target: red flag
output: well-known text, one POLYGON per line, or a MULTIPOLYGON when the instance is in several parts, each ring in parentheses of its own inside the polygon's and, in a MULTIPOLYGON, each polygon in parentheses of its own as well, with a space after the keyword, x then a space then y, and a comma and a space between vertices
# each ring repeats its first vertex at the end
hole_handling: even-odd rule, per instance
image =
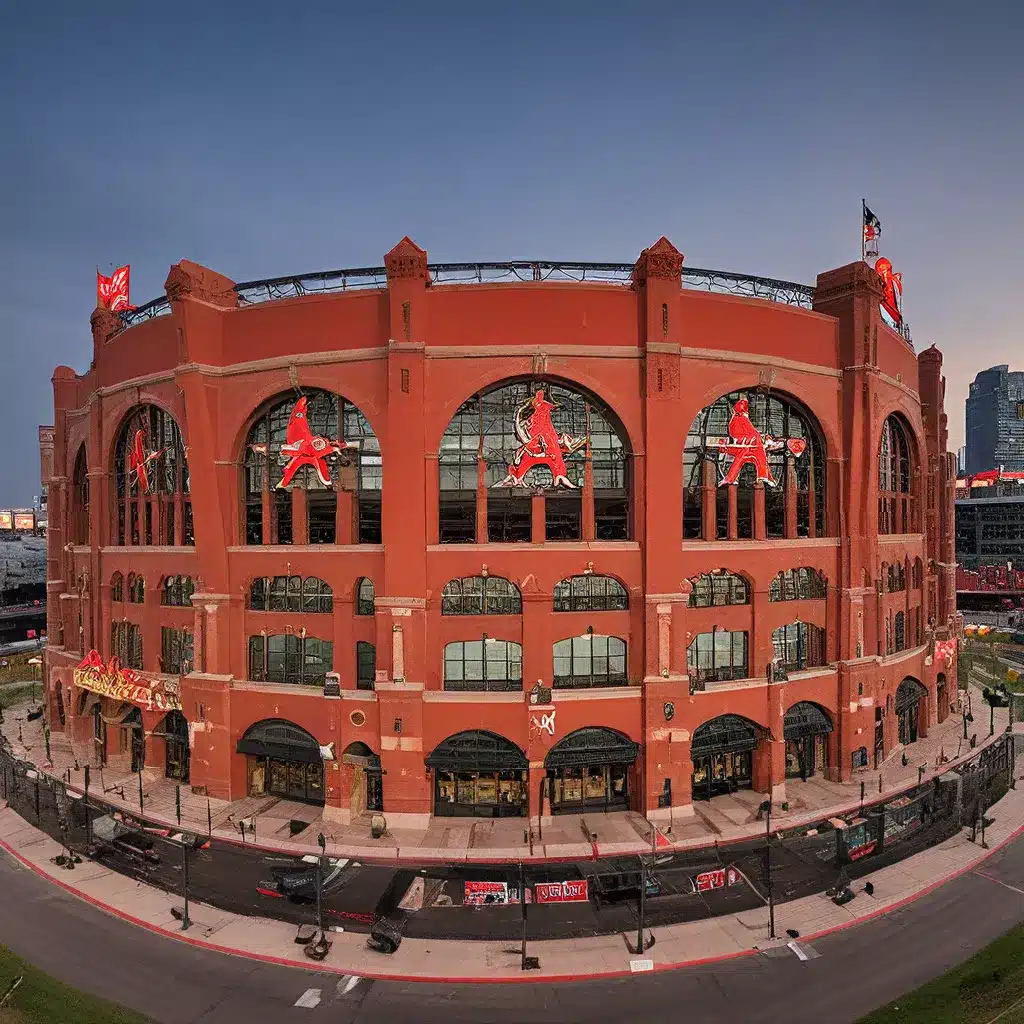
POLYGON ((135 308, 129 302, 129 289, 130 265, 126 265, 117 269, 110 277, 106 277, 97 271, 97 301, 99 306, 109 309, 114 312, 130 311, 135 308))

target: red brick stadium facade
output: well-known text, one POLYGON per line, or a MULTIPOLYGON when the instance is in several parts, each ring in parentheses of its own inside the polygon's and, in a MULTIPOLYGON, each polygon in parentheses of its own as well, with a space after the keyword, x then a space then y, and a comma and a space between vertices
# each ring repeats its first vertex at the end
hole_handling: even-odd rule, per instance
POLYGON ((404 238, 379 270, 322 276, 322 295, 285 280, 242 286, 187 260, 171 268, 165 298, 126 319, 100 308, 93 315, 94 363, 83 377, 64 366, 55 371, 54 477, 49 481, 48 717, 107 762, 144 764, 220 798, 267 794, 319 803, 343 821, 382 808, 391 824, 424 824, 429 815, 526 816, 629 808, 659 819, 692 813, 692 802, 743 786, 780 798, 791 781, 818 773, 840 780, 913 742, 947 714, 956 689, 955 663, 937 643, 954 634, 953 459, 947 452, 941 355, 933 346, 920 355, 879 317, 880 280, 864 262, 821 274, 814 289, 769 282, 769 299, 694 288, 680 253, 663 238, 615 280, 552 281, 553 266, 538 264, 520 281, 467 280, 428 266, 426 253, 404 238))

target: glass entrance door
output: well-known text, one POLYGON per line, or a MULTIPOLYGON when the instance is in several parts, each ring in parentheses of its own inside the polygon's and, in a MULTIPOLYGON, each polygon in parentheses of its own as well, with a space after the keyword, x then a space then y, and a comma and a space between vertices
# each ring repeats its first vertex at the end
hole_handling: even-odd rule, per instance
POLYGON ((526 813, 527 791, 526 772, 521 770, 495 772, 447 771, 440 769, 434 771, 435 783, 434 813, 438 816, 465 816, 490 818, 512 816, 522 816, 526 813))
POLYGON ((816 734, 786 741, 786 777, 806 780, 824 769, 826 765, 827 735, 816 734))
POLYGON ((629 807, 628 764, 605 765, 549 769, 547 774, 552 814, 594 811, 625 810, 629 807))
POLYGON ((250 795, 271 795, 291 800, 314 804, 324 804, 324 787, 323 764, 287 761, 273 758, 251 758, 249 768, 250 795))
POLYGON ((898 737, 901 744, 906 745, 916 742, 918 735, 918 728, 920 701, 918 700, 898 713, 898 737))
POLYGON ((740 751, 738 752, 714 753, 695 759, 692 780, 692 798, 697 799, 710 799, 714 796, 734 792, 740 788, 749 788, 752 783, 752 751, 740 751))

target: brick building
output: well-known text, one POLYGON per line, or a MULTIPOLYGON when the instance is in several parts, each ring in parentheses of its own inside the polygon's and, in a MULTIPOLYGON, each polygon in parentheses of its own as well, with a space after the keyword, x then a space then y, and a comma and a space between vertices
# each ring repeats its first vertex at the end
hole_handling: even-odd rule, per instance
POLYGON ((54 475, 49 484, 49 718, 101 757, 166 771, 219 798, 265 793, 323 804, 342 820, 381 808, 392 825, 423 823, 428 815, 532 815, 630 807, 655 819, 692 813, 692 803, 740 786, 775 795, 816 772, 840 779, 914 741, 949 712, 956 663, 935 654, 935 641, 954 633, 953 457, 947 453, 941 354, 933 346, 919 355, 879 318, 880 279, 862 262, 819 275, 815 288, 682 268, 683 256, 663 238, 631 265, 429 266, 424 251, 403 238, 378 269, 239 285, 187 260, 171 268, 164 297, 131 314, 93 313, 93 362, 87 374, 55 370, 54 475))

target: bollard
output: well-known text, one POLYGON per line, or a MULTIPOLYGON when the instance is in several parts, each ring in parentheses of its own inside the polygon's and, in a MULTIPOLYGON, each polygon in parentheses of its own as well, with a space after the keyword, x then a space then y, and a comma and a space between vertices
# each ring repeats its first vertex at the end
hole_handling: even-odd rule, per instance
POLYGON ((181 843, 182 855, 182 865, 183 905, 182 931, 187 930, 191 924, 189 917, 189 905, 188 888, 189 884, 188 863, 188 848, 186 843, 183 838, 181 843))
POLYGON ((860 786, 860 811, 862 815, 863 809, 865 797, 865 785, 864 781, 861 781, 860 786))
POLYGON ((878 779, 878 792, 881 793, 882 791, 882 776, 880 772, 878 779))
POLYGON ((212 819, 210 801, 208 797, 207 804, 208 832, 208 836, 212 839, 212 819))
POLYGON ((140 808, 140 817, 144 815, 144 803, 143 788, 142 775, 141 770, 138 774, 138 784, 140 808))
POLYGON ((180 784, 176 784, 176 810, 177 824, 181 826, 181 789, 180 784))
POLYGON ((84 801, 86 825, 86 841, 87 849, 91 842, 91 820, 89 810, 90 765, 84 766, 84 801))

